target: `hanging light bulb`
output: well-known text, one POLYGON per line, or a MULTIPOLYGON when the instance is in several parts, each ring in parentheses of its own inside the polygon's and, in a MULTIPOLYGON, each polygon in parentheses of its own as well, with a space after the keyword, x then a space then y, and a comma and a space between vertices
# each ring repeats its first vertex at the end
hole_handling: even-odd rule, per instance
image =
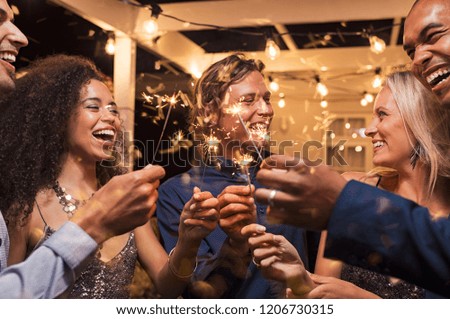
POLYGON ((368 103, 372 103, 374 100, 374 98, 373 94, 366 92, 364 94, 364 98, 368 103))
POLYGON ((115 41, 114 37, 110 34, 108 37, 108 38, 105 45, 105 50, 108 55, 114 55, 116 50, 115 41))
POLYGON ((268 78, 270 82, 269 83, 269 87, 272 92, 277 92, 279 90, 279 86, 278 82, 274 80, 270 75, 268 78))
POLYGON ((378 66, 375 70, 375 75, 372 81, 372 87, 375 89, 381 88, 383 81, 381 74, 381 68, 379 67, 378 66))
POLYGON ((151 16, 149 20, 147 20, 143 23, 143 27, 146 33, 147 33, 151 36, 156 36, 159 30, 159 28, 157 20, 159 16, 162 11, 161 7, 159 7, 156 3, 152 3, 151 6, 151 16))
POLYGON ((278 106, 281 108, 284 108, 286 106, 285 97, 284 93, 280 93, 279 95, 280 99, 278 102, 278 106))
POLYGON ((323 97, 327 96, 329 92, 328 89, 325 84, 321 83, 320 78, 321 77, 317 76, 315 78, 317 84, 316 85, 316 92, 322 97, 323 97))
POLYGON ((368 105, 368 101, 364 98, 363 97, 360 101, 360 105, 364 107, 366 107, 368 105))
POLYGON ((386 48, 386 44, 384 40, 374 35, 370 35, 372 36, 369 36, 370 48, 371 51, 377 54, 380 54, 384 52, 386 48))
POLYGON ((266 56, 272 60, 274 60, 280 56, 280 49, 279 47, 272 38, 268 38, 266 44, 265 52, 266 56))
POLYGON ((320 106, 323 108, 327 108, 328 107, 328 103, 327 100, 321 100, 320 102, 320 106))
POLYGON ((158 23, 156 18, 152 16, 150 19, 145 21, 143 26, 146 33, 147 33, 152 36, 157 34, 159 29, 158 23))

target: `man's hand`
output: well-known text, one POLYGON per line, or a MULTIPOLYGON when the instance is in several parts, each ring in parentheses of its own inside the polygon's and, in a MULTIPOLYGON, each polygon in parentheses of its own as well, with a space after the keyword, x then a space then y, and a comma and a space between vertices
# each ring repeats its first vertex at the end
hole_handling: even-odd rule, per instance
POLYGON ((179 238, 189 242, 190 245, 195 245, 199 246, 201 241, 215 229, 218 224, 219 216, 219 201, 209 192, 203 192, 196 186, 193 191, 193 196, 185 205, 181 214, 179 230, 179 238))
POLYGON ((119 176, 113 177, 109 182, 96 192, 94 196, 82 207, 80 208, 71 221, 77 224, 82 228, 99 244, 109 238, 129 231, 146 223, 155 211, 158 196, 157 189, 159 185, 159 181, 165 174, 164 168, 157 166, 149 166, 144 169, 119 176))
POLYGON ((268 216, 274 223, 284 223, 315 230, 321 230, 326 228, 334 206, 336 201, 346 182, 338 173, 323 165, 312 167, 308 166, 300 159, 282 155, 273 155, 263 161, 261 168, 257 175, 257 180, 271 189, 258 189, 255 194, 256 200, 270 205, 268 212, 268 216))
POLYGON ((220 210, 220 226, 223 230, 233 242, 237 242, 246 243, 246 238, 241 233, 241 229, 245 226, 256 222, 256 207, 253 196, 252 196, 255 189, 254 185, 248 186, 241 186, 233 185, 225 188, 218 197, 220 210))

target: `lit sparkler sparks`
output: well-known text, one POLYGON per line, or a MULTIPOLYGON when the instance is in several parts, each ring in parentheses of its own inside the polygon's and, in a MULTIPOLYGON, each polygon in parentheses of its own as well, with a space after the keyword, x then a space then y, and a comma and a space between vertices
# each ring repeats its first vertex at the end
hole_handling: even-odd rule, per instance
MULTIPOLYGON (((163 126, 160 137, 157 144, 153 154, 153 157, 151 163, 153 164, 154 161, 157 153, 158 153, 161 143, 163 137, 167 126, 170 115, 171 112, 173 108, 178 102, 178 98, 182 93, 183 92, 179 91, 175 94, 175 93, 171 96, 170 97, 166 95, 161 97, 162 96, 155 95, 153 96, 159 98, 157 99, 161 101, 162 102, 158 104, 157 108, 163 108, 167 106, 169 106, 169 107, 163 126)), ((146 100, 151 97, 144 94, 143 92, 144 98, 147 96, 146 100)))
POLYGON ((237 167, 241 170, 241 173, 245 175, 247 179, 248 186, 251 188, 251 180, 249 170, 249 166, 254 162, 254 158, 251 154, 243 153, 239 150, 238 149, 235 153, 234 163, 235 163, 237 167))
POLYGON ((259 150, 259 149, 256 144, 252 137, 252 135, 242 117, 241 113, 242 113, 244 109, 242 107, 241 102, 237 103, 234 103, 230 106, 226 108, 223 109, 226 114, 230 114, 234 116, 237 116, 246 133, 254 148, 258 156, 258 157, 261 162, 263 161, 263 157, 259 150))

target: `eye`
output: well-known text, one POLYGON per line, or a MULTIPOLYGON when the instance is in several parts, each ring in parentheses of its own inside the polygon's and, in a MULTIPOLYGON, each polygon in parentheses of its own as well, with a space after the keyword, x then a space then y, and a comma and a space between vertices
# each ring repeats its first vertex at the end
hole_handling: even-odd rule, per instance
POLYGON ((120 114, 118 109, 116 105, 108 105, 104 107, 108 110, 108 111, 116 116, 120 116, 118 115, 120 114))
POLYGON ((427 35, 426 40, 427 43, 432 43, 436 41, 442 33, 442 31, 435 31, 437 32, 433 32, 427 35))
POLYGON ((382 119, 383 118, 387 116, 388 114, 386 112, 382 111, 378 111, 378 117, 382 119))
POLYGON ((95 111, 99 111, 100 107, 97 105, 90 105, 86 106, 83 108, 87 109, 95 111))

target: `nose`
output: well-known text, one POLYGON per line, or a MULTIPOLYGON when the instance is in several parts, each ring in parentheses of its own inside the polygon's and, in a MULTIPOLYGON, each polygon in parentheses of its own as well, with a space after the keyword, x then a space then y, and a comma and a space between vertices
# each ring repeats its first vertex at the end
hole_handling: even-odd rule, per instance
POLYGON ((257 114, 262 117, 271 118, 273 117, 274 113, 274 111, 272 105, 264 100, 264 98, 261 98, 257 108, 257 114))
POLYGON ((7 37, 16 48, 19 49, 28 45, 28 41, 27 38, 21 31, 18 27, 11 22, 9 22, 7 28, 8 26, 8 32, 9 30, 7 37))
POLYGON ((430 61, 432 57, 432 53, 428 50, 427 51, 426 45, 418 45, 415 50, 414 57, 412 63, 413 64, 413 68, 417 69, 417 68, 421 69, 422 68, 430 61))
POLYGON ((112 123, 118 118, 118 115, 112 113, 109 106, 107 106, 101 108, 101 117, 100 119, 105 122, 112 123))
POLYGON ((364 133, 365 133, 366 136, 373 137, 377 132, 377 126, 378 120, 375 118, 372 119, 372 120, 366 128, 364 133))

